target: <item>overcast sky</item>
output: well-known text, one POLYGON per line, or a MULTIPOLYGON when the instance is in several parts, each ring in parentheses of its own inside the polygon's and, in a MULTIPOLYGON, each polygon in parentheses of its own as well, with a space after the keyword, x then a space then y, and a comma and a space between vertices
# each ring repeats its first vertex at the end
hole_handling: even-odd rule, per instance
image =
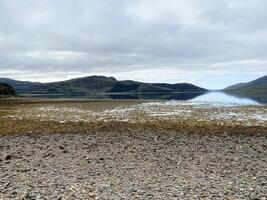
POLYGON ((237 82, 248 81, 267 74, 267 0, 261 0, 107 0, 0 0, 0 77, 6 77, 25 80, 48 82, 96 74, 114 76, 119 80, 130 79, 148 82, 190 82, 211 89, 218 89, 237 82))

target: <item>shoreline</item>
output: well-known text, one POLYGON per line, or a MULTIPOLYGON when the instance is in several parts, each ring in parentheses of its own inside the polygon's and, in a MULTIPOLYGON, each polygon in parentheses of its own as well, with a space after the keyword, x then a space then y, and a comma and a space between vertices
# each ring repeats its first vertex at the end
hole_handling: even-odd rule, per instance
POLYGON ((117 126, 124 129, 130 128, 135 129, 143 129, 175 131, 180 133, 217 134, 231 133, 236 134, 259 134, 257 133, 267 134, 267 105, 257 105, 231 106, 227 107, 219 105, 211 106, 208 104, 200 104, 179 102, 159 101, 121 100, 122 101, 110 100, 90 100, 82 101, 70 99, 66 101, 50 99, 32 100, 20 99, 22 100, 8 100, 0 101, 0 134, 10 134, 35 132, 44 133, 83 133, 88 131, 105 129, 108 131, 112 126, 113 130, 117 126))
POLYGON ((160 102, 120 101, 96 101, 84 102, 76 101, 72 102, 60 101, 22 101, 8 101, 4 104, 0 104, 0 199, 9 200, 15 199, 62 200, 139 199, 225 199, 229 200, 240 199, 255 199, 266 200, 267 132, 267 125, 264 117, 266 113, 266 106, 220 107, 212 107, 203 105, 177 104, 160 102))

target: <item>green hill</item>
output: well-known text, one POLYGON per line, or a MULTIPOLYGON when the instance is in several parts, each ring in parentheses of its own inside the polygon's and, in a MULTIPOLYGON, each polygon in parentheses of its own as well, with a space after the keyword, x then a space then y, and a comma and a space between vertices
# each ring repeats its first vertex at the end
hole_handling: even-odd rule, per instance
POLYGON ((16 93, 14 89, 9 85, 5 83, 0 83, 0 95, 16 95, 16 93))
POLYGON ((98 76, 91 76, 87 77, 79 78, 59 82, 47 83, 40 83, 23 81, 19 81, 10 79, 0 78, 0 82, 3 82, 9 84, 16 89, 19 94, 64 94, 87 93, 121 93, 144 92, 206 92, 207 90, 203 88, 190 84, 184 83, 179 84, 153 83, 145 83, 134 81, 129 80, 125 81, 119 81, 112 77, 98 76))
POLYGON ((128 80, 126 81, 119 81, 107 92, 166 92, 173 91, 168 88, 163 87, 159 86, 157 86, 154 84, 149 83, 145 83, 133 81, 128 80))
POLYGON ((243 92, 256 93, 267 93, 267 76, 263 76, 265 77, 262 77, 253 81, 246 83, 241 83, 228 87, 223 90, 228 91, 243 92))
POLYGON ((30 91, 26 91, 29 93, 44 94, 61 94, 82 93, 99 93, 106 92, 112 88, 116 83, 117 81, 116 79, 112 77, 98 76, 89 76, 91 77, 86 77, 68 80, 67 81, 48 83, 43 84, 39 87, 34 90, 30 91))
POLYGON ((18 94, 27 93, 29 91, 33 91, 39 89, 44 84, 36 82, 23 81, 19 81, 7 78, 0 78, 0 83, 5 83, 11 86, 15 89, 18 94))

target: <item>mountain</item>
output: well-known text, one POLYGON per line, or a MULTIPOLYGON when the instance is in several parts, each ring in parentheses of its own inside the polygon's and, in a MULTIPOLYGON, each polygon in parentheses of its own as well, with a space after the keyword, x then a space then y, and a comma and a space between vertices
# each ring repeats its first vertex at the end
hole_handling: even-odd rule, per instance
POLYGON ((0 83, 0 95, 16 95, 16 93, 14 89, 9 85, 4 83, 0 83))
POLYGON ((228 87, 223 90, 228 91, 244 92, 257 93, 267 93, 267 75, 265 76, 250 82, 246 83, 241 83, 228 87))
POLYGON ((89 76, 91 77, 86 77, 59 82, 45 83, 33 82, 25 81, 21 81, 10 79, 4 78, 0 78, 0 83, 6 83, 10 85, 16 89, 17 93, 22 94, 61 94, 80 93, 101 92, 105 92, 111 88, 117 82, 115 78, 110 77, 98 76, 89 76))
POLYGON ((0 83, 5 83, 13 87, 14 89, 15 87, 16 92, 22 94, 20 93, 24 93, 28 91, 33 91, 39 88, 44 84, 36 82, 23 81, 19 81, 11 79, 5 78, 0 78, 0 83))
POLYGON ((159 86, 154 85, 156 84, 138 82, 129 80, 125 81, 118 81, 108 92, 120 93, 127 92, 163 92, 170 92, 173 91, 168 88, 163 87, 159 86))
POLYGON ((119 81, 112 77, 98 76, 90 76, 88 77, 78 78, 59 82, 45 83, 23 81, 11 80, 13 79, 0 78, 0 82, 9 84, 16 89, 17 93, 22 94, 59 94, 96 93, 122 93, 145 92, 206 92, 207 90, 203 88, 190 84, 184 83, 179 84, 153 83, 146 83, 128 80, 124 81, 119 81))
POLYGON ((145 83, 133 81, 128 81, 121 81, 117 82, 114 86, 109 92, 203 92, 207 90, 191 84, 185 83, 174 84, 160 83, 145 83))
POLYGON ((102 93, 106 92, 112 88, 116 83, 117 81, 116 79, 112 77, 98 76, 89 76, 91 77, 86 77, 68 80, 66 81, 49 83, 45 83, 38 87, 33 90, 28 91, 24 91, 27 93, 44 94, 61 94, 82 93, 102 93))

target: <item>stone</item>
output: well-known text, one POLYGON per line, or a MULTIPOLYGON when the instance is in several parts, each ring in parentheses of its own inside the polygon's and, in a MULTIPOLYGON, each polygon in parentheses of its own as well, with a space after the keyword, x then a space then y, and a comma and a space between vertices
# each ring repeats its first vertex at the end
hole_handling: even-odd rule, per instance
POLYGON ((12 156, 9 154, 5 156, 5 160, 11 160, 12 156))
POLYGON ((87 195, 92 198, 95 197, 96 197, 96 193, 95 192, 91 192, 87 195))

